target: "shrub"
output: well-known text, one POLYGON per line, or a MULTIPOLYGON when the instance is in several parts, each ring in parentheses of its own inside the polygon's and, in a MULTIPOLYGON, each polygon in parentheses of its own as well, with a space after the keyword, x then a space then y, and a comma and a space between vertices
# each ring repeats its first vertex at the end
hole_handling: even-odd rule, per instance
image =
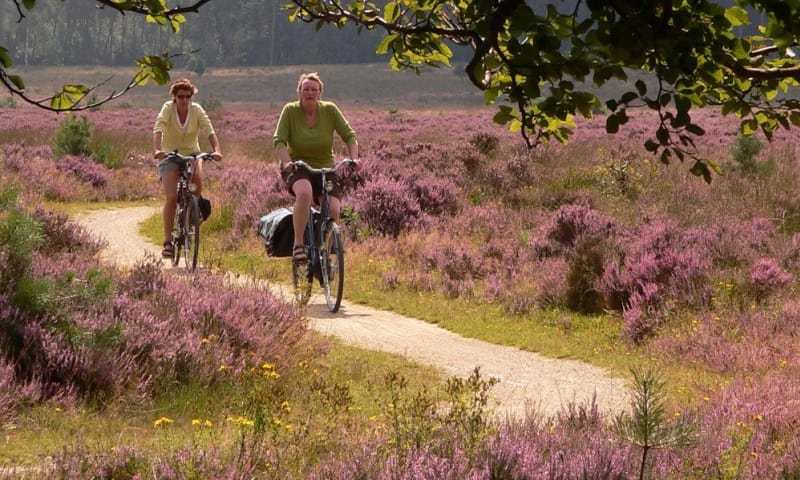
POLYGON ((753 173, 758 170, 757 156, 762 149, 762 145, 759 139, 754 135, 739 135, 736 141, 731 148, 731 156, 740 171, 747 173, 753 173))
POLYGON ((107 168, 100 164, 85 156, 78 156, 67 154, 57 161, 56 166, 59 170, 73 174, 79 179, 89 183, 95 188, 105 188, 109 181, 110 177, 110 173, 107 168))
POLYGON ((763 258, 758 260, 751 270, 748 279, 749 290, 757 302, 762 302, 792 280, 793 276, 785 271, 780 267, 775 259, 769 258, 763 258))
POLYGON ((61 121, 55 135, 53 143, 53 151, 58 159, 66 155, 89 156, 93 153, 90 144, 94 124, 88 118, 84 116, 77 119, 71 115, 61 121))
POLYGON ((403 183, 389 179, 381 178, 370 182, 363 188, 355 193, 353 200, 353 207, 360 217, 370 230, 378 234, 396 238, 401 232, 420 226, 425 222, 424 213, 413 195, 403 183))
POLYGON ((497 149, 499 145, 499 138, 492 133, 480 132, 473 135, 469 140, 469 144, 484 156, 488 156, 494 153, 497 149))

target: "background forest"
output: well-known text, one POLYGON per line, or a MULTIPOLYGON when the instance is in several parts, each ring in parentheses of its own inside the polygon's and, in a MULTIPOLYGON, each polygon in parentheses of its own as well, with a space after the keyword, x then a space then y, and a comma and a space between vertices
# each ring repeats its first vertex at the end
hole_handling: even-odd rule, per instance
MULTIPOLYGON (((283 0, 237 0, 234 5, 226 1, 212 2, 202 8, 202 15, 189 15, 180 32, 173 34, 168 28, 144 22, 135 15, 123 15, 109 9, 97 8, 93 2, 69 2, 66 8, 58 2, 40 2, 21 20, 12 2, 0 1, 0 44, 7 48, 17 68, 30 66, 87 65, 128 66, 145 54, 171 53, 188 53, 175 60, 176 65, 201 73, 205 68, 318 64, 372 63, 386 59, 376 56, 375 51, 381 39, 381 32, 364 30, 359 32, 350 24, 339 30, 329 26, 319 29, 301 22, 289 23, 283 0)), ((450 45, 454 53, 453 62, 465 61, 468 53, 462 46, 450 45)), ((734 4, 734 0, 719 0, 719 4, 729 6, 734 4)))

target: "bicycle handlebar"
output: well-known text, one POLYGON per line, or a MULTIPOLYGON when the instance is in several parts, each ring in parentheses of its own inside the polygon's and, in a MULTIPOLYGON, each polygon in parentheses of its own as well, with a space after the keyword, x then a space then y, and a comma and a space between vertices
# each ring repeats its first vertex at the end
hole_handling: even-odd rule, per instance
POLYGON ((216 158, 218 154, 211 152, 207 152, 199 153, 195 155, 182 155, 176 151, 166 152, 164 159, 171 162, 180 164, 183 163, 187 163, 191 161, 209 159, 218 164, 221 161, 216 158))
POLYGON ((290 163, 296 168, 301 168, 305 169, 308 173, 313 174, 320 174, 334 172, 339 168, 343 166, 353 166, 357 164, 355 160, 347 158, 344 158, 332 167, 314 168, 308 165, 305 161, 301 160, 297 160, 290 163))

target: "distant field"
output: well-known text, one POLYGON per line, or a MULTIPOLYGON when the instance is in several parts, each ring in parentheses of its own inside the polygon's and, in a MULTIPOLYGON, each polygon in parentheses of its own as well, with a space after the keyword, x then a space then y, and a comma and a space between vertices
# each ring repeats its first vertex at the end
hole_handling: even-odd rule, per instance
MULTIPOLYGON (((209 69, 202 75, 175 69, 171 73, 172 80, 186 75, 200 87, 200 99, 214 98, 222 102, 226 107, 255 105, 274 106, 295 98, 294 90, 298 76, 303 72, 318 71, 325 82, 325 98, 350 105, 389 107, 419 107, 448 105, 471 107, 484 105, 482 93, 470 83, 460 66, 449 69, 431 69, 418 76, 412 73, 394 71, 385 64, 353 64, 349 65, 308 65, 227 69, 209 69)), ((120 91, 134 75, 135 68, 110 68, 97 66, 73 67, 42 67, 14 68, 11 73, 21 75, 25 81, 27 90, 35 99, 50 96, 65 83, 76 83, 95 85, 110 79, 107 83, 98 89, 97 96, 101 97, 115 90, 120 91)), ((133 90, 117 101, 128 105, 149 107, 159 104, 166 97, 167 87, 151 84, 133 90)))

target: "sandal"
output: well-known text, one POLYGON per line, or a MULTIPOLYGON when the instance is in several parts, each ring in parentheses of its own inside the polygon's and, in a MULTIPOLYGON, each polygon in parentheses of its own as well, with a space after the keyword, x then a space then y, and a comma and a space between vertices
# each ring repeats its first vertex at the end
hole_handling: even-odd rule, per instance
POLYGON ((301 245, 294 245, 293 251, 292 258, 294 262, 299 264, 306 263, 308 259, 305 251, 305 247, 301 245))
POLYGON ((162 256, 164 258, 173 258, 174 254, 174 247, 171 241, 168 241, 163 243, 162 256))

